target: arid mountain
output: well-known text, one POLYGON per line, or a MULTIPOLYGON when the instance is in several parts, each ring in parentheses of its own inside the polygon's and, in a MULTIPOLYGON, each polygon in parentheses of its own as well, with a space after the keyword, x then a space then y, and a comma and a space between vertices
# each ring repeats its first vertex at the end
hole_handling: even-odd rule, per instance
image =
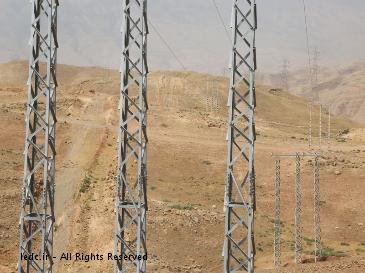
MULTIPOLYGON (((312 95, 315 99, 315 101, 322 103, 326 108, 330 107, 332 112, 359 122, 365 122, 365 62, 359 62, 351 65, 335 68, 319 67, 317 84, 313 82, 314 87, 312 92, 310 85, 309 78, 308 76, 309 72, 305 70, 294 71, 294 72, 289 71, 289 92, 296 95, 303 96, 309 99, 312 95)), ((260 78, 266 83, 280 88, 282 85, 281 75, 276 74, 260 78)))
MULTIPOLYGON (((148 128, 149 139, 148 182, 148 229, 149 271, 161 273, 217 273, 222 272, 223 212, 223 199, 226 163, 227 78, 192 72, 152 72, 149 77, 149 98, 150 104, 148 128)), ((116 71, 58 65, 58 82, 57 109, 58 120, 57 133, 56 214, 55 256, 62 252, 105 253, 113 250, 114 206, 119 88, 119 76, 116 71)), ((363 273, 365 268, 364 205, 365 153, 365 129, 348 120, 332 116, 331 138, 328 143, 325 129, 323 135, 321 162, 321 222, 325 261, 313 264, 313 160, 308 158, 302 161, 304 258, 307 263, 297 268, 293 263, 294 217, 294 161, 282 160, 282 256, 284 272, 363 273)), ((267 86, 257 86, 257 126, 256 159, 257 188, 256 245, 257 252, 256 273, 273 272, 273 250, 274 162, 271 154, 309 151, 307 137, 307 100, 267 86)), ((0 203, 3 211, 0 220, 0 273, 14 273, 17 256, 18 230, 21 182, 23 167, 25 85, 27 76, 26 61, 0 65, 0 163, 0 203)), ((107 261, 87 263, 57 261, 55 273, 103 273, 112 271, 112 263, 107 261)), ((314 137, 313 146, 318 147, 318 137, 314 137)), ((318 135, 318 125, 314 130, 314 136, 318 135)), ((318 119, 318 110, 313 118, 318 119)))

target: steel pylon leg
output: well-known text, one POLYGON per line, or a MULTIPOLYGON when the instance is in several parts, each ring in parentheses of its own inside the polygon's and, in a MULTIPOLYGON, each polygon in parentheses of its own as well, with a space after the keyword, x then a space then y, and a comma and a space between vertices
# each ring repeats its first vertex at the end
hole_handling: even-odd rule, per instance
POLYGON ((19 247, 18 272, 35 273, 53 272, 53 237, 55 217, 54 212, 55 180, 55 160, 56 152, 55 147, 56 113, 56 91, 57 83, 56 76, 57 50, 58 46, 57 37, 57 9, 59 4, 57 0, 32 0, 32 9, 31 36, 30 42, 31 48, 30 53, 28 87, 27 109, 25 114, 26 128, 24 159, 24 176, 22 186, 22 195, 20 221, 20 243, 19 247), (25 259, 25 255, 39 255, 37 259, 25 259))
POLYGON ((319 155, 317 154, 315 155, 314 174, 314 223, 315 245, 315 261, 317 262, 318 258, 321 258, 322 254, 322 244, 321 235, 320 214, 320 172, 319 155))
POLYGON ((114 254, 123 257, 115 262, 115 273, 133 272, 142 273, 146 272, 146 260, 142 259, 130 260, 124 260, 124 255, 147 255, 146 235, 147 185, 147 112, 148 108, 147 97, 147 76, 148 72, 147 61, 147 36, 148 32, 147 19, 147 0, 122 0, 122 56, 120 72, 121 73, 119 137, 117 186, 115 247, 114 254))
POLYGON ((280 214, 281 214, 280 210, 280 206, 281 177, 280 168, 281 163, 280 159, 276 159, 275 164, 275 212, 274 210, 275 215, 274 224, 274 264, 277 268, 281 266, 281 223, 280 214))
POLYGON ((255 77, 256 63, 255 34, 257 22, 255 1, 245 0, 234 0, 232 14, 232 40, 230 72, 230 84, 228 104, 229 110, 227 141, 228 147, 225 198, 225 236, 223 253, 224 257, 224 273, 241 272, 254 272, 254 258, 255 254, 254 231, 255 191, 254 150, 254 145, 256 137, 254 115, 256 105, 255 98, 255 77))
POLYGON ((302 244, 302 200, 301 179, 301 158, 298 152, 296 155, 295 183, 295 237, 295 262, 298 263, 302 263, 302 249, 303 251, 302 244))

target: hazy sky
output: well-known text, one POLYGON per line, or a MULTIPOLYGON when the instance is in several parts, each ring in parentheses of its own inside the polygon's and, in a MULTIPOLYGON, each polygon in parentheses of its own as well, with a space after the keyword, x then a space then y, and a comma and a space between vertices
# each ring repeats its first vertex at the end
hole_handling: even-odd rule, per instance
MULTIPOLYGON (((188 70, 205 71, 219 74, 228 66, 229 48, 228 40, 215 10, 212 0, 148 0, 148 10, 150 19, 167 41, 188 70)), ((120 59, 119 45, 120 41, 120 0, 60 0, 59 19, 59 62, 69 64, 117 67, 120 59)), ((320 63, 326 65, 351 63, 365 58, 365 0, 306 0, 307 6, 311 50, 316 46, 320 52, 320 63)), ((305 30, 302 0, 257 0, 258 8, 259 28, 257 34, 258 64, 261 71, 274 72, 280 69, 282 59, 286 58, 290 61, 292 69, 307 65, 305 30)), ((16 59, 27 59, 31 7, 28 0, 1 0, 0 7, 1 12, 0 21, 0 62, 16 59)), ((170 69, 181 70, 179 63, 175 60, 152 28, 150 28, 149 45, 149 58, 150 68, 154 70, 170 69)), ((215 0, 221 12, 227 28, 229 27, 231 8, 231 0, 215 0)))

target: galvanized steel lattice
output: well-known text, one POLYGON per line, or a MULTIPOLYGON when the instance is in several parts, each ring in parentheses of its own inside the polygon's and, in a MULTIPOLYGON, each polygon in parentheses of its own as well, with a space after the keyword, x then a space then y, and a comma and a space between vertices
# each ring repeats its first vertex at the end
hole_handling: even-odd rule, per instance
MULTIPOLYGON (((148 108, 147 97, 147 36, 148 32, 147 19, 147 0, 122 0, 122 57, 120 70, 121 74, 119 139, 116 212, 115 255, 147 255, 146 234, 147 188, 147 112, 148 108)), ((133 272, 142 273, 146 272, 146 261, 137 259, 133 261, 121 259, 115 262, 115 273, 133 272)))
POLYGON ((22 187, 22 197, 20 221, 20 238, 18 268, 18 272, 34 272, 41 273, 53 271, 53 242, 55 218, 54 213, 55 179, 55 163, 56 151, 55 146, 56 124, 56 91, 57 83, 56 76, 57 50, 58 46, 57 37, 57 9, 59 5, 58 0, 32 0, 32 15, 30 47, 31 45, 29 68, 27 109, 25 114, 26 128, 24 159, 24 175, 22 187), (40 255, 41 259, 22 259, 23 255, 40 255))
POLYGON ((232 17, 232 47, 230 69, 230 84, 228 104, 229 110, 229 115, 227 139, 228 143, 227 170, 225 197, 225 220, 224 261, 224 273, 234 272, 254 272, 254 257, 255 253, 254 232, 255 192, 254 145, 256 137, 254 116, 255 110, 255 74, 256 66, 255 33, 257 25, 256 8, 255 1, 243 0, 234 0, 233 4, 232 17))

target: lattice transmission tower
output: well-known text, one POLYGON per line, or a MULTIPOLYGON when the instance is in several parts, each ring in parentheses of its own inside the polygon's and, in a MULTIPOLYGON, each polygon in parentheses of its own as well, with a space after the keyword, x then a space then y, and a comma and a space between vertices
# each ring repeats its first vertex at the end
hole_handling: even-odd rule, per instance
POLYGON ((295 262, 298 263, 302 263, 302 249, 303 251, 302 242, 302 199, 301 178, 301 157, 299 153, 297 153, 296 156, 296 160, 295 181, 295 262))
POLYGON ((322 104, 320 104, 319 107, 319 112, 320 110, 319 115, 319 148, 321 151, 322 145, 322 111, 323 113, 322 108, 322 104))
POLYGON ((328 124, 327 131, 328 129, 327 136, 328 149, 330 149, 331 133, 331 106, 328 106, 328 124))
POLYGON ((275 212, 274 227, 274 263, 275 267, 280 267, 281 265, 281 217, 280 219, 281 211, 280 203, 281 199, 281 166, 280 167, 281 162, 280 159, 276 159, 275 162, 275 207, 274 214, 275 212))
POLYGON ((319 93, 318 89, 319 79, 319 69, 320 71, 319 63, 319 59, 320 53, 317 47, 315 47, 313 51, 313 64, 311 69, 312 85, 312 90, 313 94, 312 95, 317 102, 319 102, 319 93))
POLYGON ((312 97, 309 103, 309 116, 308 133, 308 144, 309 148, 312 148, 312 130, 313 132, 312 123, 312 115, 313 109, 312 111, 313 107, 313 99, 312 97))
POLYGON ((289 89, 289 62, 285 57, 283 60, 281 74, 280 72, 281 84, 282 88, 286 91, 290 90, 289 89))
POLYGON ((315 261, 317 262, 318 258, 321 258, 322 254, 322 246, 321 231, 320 208, 321 204, 320 199, 320 173, 319 168, 320 170, 319 155, 317 154, 315 155, 314 174, 314 223, 315 245, 315 261))
POLYGON ((56 89, 57 85, 56 74, 57 52, 58 45, 57 38, 57 9, 59 5, 58 0, 32 0, 32 9, 31 38, 30 42, 31 46, 29 68, 27 109, 25 114, 26 128, 26 133, 24 157, 24 175, 22 187, 22 195, 20 221, 20 238, 18 268, 18 272, 36 273, 53 272, 53 243, 55 216, 54 211, 55 183, 55 160, 56 152, 55 148, 56 118, 56 89), (30 254, 39 255, 39 259, 27 260, 23 257, 30 254))
MULTIPOLYGON (((147 0, 122 0, 122 56, 121 67, 120 112, 118 162, 116 214, 115 255, 147 255, 146 232, 147 191, 147 117, 148 104, 147 99, 147 76, 148 72, 147 61, 147 36, 148 32, 147 13, 147 0)), ((115 262, 115 273, 133 272, 142 273, 146 272, 146 260, 127 261, 123 259, 115 262)))
POLYGON ((234 0, 232 12, 232 47, 230 69, 230 84, 228 100, 229 116, 227 139, 228 148, 225 199, 225 236, 223 253, 224 257, 224 273, 248 271, 246 272, 254 272, 254 258, 255 254, 254 231, 255 191, 254 150, 254 146, 256 137, 254 116, 256 104, 255 99, 255 78, 256 62, 255 33, 257 26, 256 5, 255 0, 234 0))

